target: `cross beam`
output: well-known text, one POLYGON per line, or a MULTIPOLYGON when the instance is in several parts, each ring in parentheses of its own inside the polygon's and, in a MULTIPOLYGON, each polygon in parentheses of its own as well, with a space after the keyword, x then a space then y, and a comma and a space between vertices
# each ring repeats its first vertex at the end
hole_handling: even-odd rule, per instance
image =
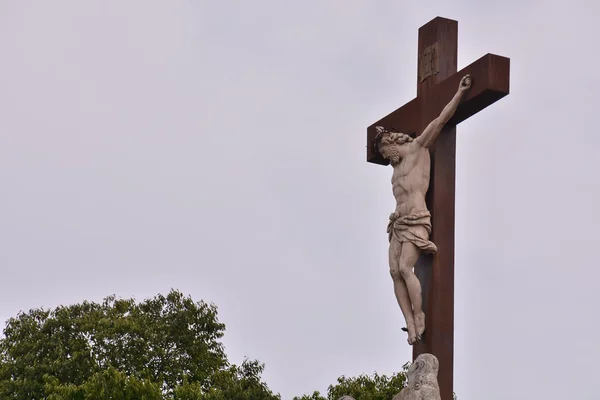
POLYGON ((367 161, 373 163, 384 165, 389 165, 388 161, 375 152, 372 145, 376 134, 374 127, 380 125, 391 130, 415 134, 422 131, 432 119, 436 117, 455 94, 461 78, 468 73, 473 79, 472 87, 467 93, 446 127, 454 126, 470 117, 505 96, 509 93, 509 72, 510 62, 509 58, 491 54, 487 54, 463 69, 437 84, 429 88, 422 94, 381 119, 367 128, 367 161), (423 120, 422 115, 425 107, 431 108, 428 115, 433 115, 433 118, 423 120))
POLYGON ((432 229, 431 238, 438 248, 436 256, 422 255, 414 269, 422 285, 423 307, 426 314, 426 330, 422 341, 413 347, 413 360, 422 353, 431 353, 438 358, 440 366, 438 378, 442 400, 451 400, 453 396, 454 301, 454 238, 456 125, 466 119, 509 94, 509 81, 510 59, 488 53, 457 73, 458 21, 438 17, 419 28, 418 52, 417 97, 367 128, 367 162, 384 165, 389 163, 374 150, 375 126, 382 126, 392 131, 407 133, 417 137, 431 121, 437 117, 456 92, 462 77, 469 73, 472 78, 472 86, 463 99, 453 117, 444 127, 431 151, 432 157, 430 186, 426 198, 428 208, 432 215, 432 229))

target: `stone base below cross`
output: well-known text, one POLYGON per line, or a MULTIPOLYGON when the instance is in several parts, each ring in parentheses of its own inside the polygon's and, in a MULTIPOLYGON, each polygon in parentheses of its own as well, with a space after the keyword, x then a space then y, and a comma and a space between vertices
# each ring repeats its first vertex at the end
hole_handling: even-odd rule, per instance
MULTIPOLYGON (((438 359, 434 355, 427 353, 423 353, 417 357, 410 367, 407 373, 407 384, 392 400, 441 400, 439 387, 437 377, 438 377, 439 365, 438 359)), ((352 396, 343 396, 337 400, 355 400, 352 396)))

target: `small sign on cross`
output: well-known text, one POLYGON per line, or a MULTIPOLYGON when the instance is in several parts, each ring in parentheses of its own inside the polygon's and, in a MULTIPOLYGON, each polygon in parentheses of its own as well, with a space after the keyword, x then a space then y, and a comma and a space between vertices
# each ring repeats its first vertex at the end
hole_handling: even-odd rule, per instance
POLYGON ((437 74, 439 71, 439 66, 437 54, 437 42, 431 45, 426 47, 421 55, 420 55, 418 63, 418 71, 419 83, 424 81, 431 76, 437 74))

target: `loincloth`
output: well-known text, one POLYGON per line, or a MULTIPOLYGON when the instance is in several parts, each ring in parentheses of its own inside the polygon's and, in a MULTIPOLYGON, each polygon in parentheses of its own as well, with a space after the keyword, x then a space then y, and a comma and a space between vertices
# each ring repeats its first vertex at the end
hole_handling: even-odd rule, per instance
POLYGON ((393 239, 401 242, 410 242, 426 253, 437 253, 437 247, 433 242, 428 239, 431 232, 431 215, 429 211, 425 210, 400 217, 390 218, 387 228, 388 236, 390 244, 393 239), (425 235, 422 229, 414 229, 419 226, 424 227, 427 233, 425 235))

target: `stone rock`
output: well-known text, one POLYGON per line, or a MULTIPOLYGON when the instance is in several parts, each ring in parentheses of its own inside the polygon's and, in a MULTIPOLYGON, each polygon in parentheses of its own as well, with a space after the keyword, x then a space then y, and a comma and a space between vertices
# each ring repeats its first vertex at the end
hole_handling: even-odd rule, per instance
POLYGON ((408 382, 406 387, 399 393, 391 400, 441 400, 439 387, 437 379, 439 367, 438 359, 432 354, 425 353, 418 356, 409 369, 407 373, 408 382))

